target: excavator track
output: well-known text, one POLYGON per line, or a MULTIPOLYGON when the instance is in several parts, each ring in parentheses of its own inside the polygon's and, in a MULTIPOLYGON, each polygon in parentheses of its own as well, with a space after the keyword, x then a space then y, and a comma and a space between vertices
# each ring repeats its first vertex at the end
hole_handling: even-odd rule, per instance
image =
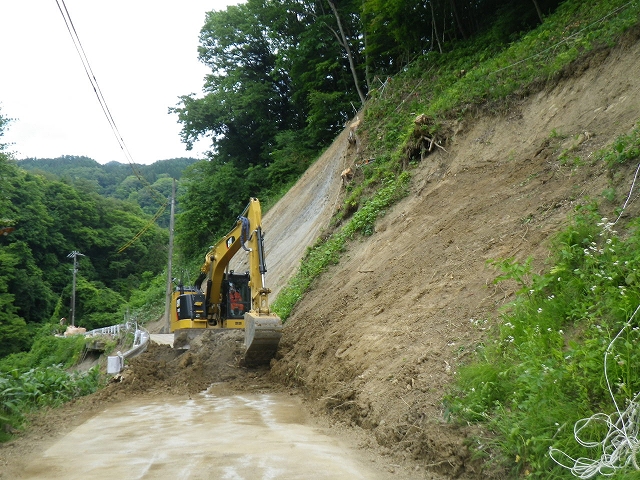
POLYGON ((244 366, 253 367, 263 365, 269 365, 272 358, 275 356, 282 333, 282 322, 280 318, 276 316, 256 316, 249 312, 245 314, 245 345, 246 349, 243 361, 244 366))

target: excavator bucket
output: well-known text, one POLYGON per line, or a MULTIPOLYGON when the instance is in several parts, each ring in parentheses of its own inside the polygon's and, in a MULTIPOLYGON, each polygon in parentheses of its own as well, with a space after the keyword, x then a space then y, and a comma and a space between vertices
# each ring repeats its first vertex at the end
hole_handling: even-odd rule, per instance
POLYGON ((245 315, 245 345, 246 349, 243 361, 244 365, 249 367, 263 365, 269 365, 271 359, 275 356, 282 333, 282 322, 280 318, 276 316, 256 315, 248 311, 245 315))

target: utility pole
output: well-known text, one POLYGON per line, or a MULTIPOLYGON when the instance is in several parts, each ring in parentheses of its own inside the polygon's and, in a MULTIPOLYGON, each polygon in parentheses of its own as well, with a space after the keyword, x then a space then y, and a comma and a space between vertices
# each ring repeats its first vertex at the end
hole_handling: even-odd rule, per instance
POLYGON ((71 326, 75 326, 75 303, 76 285, 77 263, 77 256, 86 256, 77 251, 73 251, 66 257, 73 258, 74 263, 73 264, 73 279, 72 288, 71 311, 71 326))
POLYGON ((167 275, 167 281, 165 305, 165 333, 170 333, 170 307, 172 291, 172 264, 173 248, 174 226, 175 202, 176 181, 173 178, 170 212, 169 241, 167 275))

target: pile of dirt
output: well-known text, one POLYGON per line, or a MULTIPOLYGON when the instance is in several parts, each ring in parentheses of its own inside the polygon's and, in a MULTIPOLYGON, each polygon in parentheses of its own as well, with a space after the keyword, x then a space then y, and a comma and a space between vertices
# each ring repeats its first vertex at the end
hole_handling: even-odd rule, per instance
POLYGON ((160 345, 152 342, 146 352, 130 361, 121 374, 114 376, 109 385, 104 389, 96 393, 94 397, 105 400, 128 398, 135 395, 194 395, 208 389, 212 384, 225 383, 233 391, 262 388, 273 389, 266 381, 255 382, 264 377, 267 369, 251 369, 243 368, 240 363, 244 350, 244 332, 237 330, 208 330, 191 341, 188 350, 175 349, 168 345, 160 345))

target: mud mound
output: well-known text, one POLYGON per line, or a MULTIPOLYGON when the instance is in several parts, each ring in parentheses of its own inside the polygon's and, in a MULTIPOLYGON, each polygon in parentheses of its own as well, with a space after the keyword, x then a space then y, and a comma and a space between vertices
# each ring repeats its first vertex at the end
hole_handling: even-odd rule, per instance
POLYGON ((244 351, 244 332, 236 330, 227 331, 217 330, 209 330, 192 340, 190 350, 178 350, 166 345, 151 344, 145 353, 131 360, 122 373, 114 378, 108 387, 94 395, 105 400, 144 394, 149 395, 167 394, 184 395, 191 395, 207 390, 211 385, 224 382, 230 390, 244 390, 248 388, 268 388, 256 380, 263 376, 265 369, 246 369, 239 364, 244 351))

